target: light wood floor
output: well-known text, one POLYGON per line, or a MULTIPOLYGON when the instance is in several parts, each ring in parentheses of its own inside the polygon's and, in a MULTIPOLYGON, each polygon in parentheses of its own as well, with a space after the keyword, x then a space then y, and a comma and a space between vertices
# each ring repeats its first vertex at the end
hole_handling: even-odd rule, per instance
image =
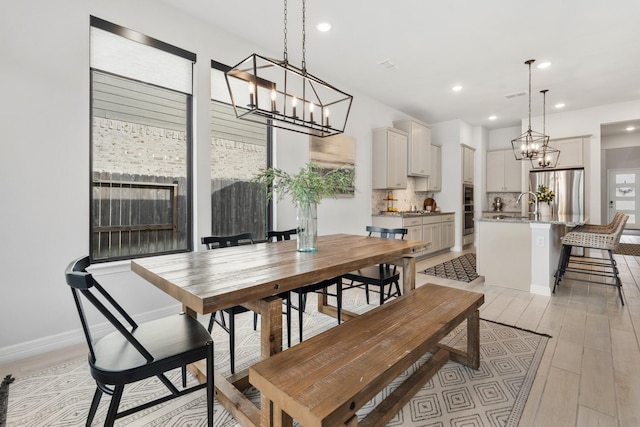
MULTIPOLYGON (((622 279, 626 306, 621 306, 615 288, 563 279, 562 285, 555 295, 548 297, 485 285, 482 277, 469 284, 417 274, 417 286, 429 282, 481 292, 485 293, 485 303, 481 309, 481 317, 552 335, 548 344, 520 423, 521 427, 537 426, 580 427, 588 426, 613 427, 640 426, 640 257, 616 256, 622 279)), ((79 345, 14 363, 0 365, 0 378, 10 373, 17 377, 86 355, 86 345, 79 345)), ((451 252, 418 262, 418 271, 462 254, 451 252)), ((640 236, 624 236, 621 241, 629 243, 640 243, 640 236)))

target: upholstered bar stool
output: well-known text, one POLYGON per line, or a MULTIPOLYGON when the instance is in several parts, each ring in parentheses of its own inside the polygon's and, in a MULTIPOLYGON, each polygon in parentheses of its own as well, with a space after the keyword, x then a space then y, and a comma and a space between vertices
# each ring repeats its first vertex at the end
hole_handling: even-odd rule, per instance
POLYGON ((618 246, 625 225, 628 219, 628 215, 617 213, 613 221, 607 225, 593 225, 587 224, 577 227, 562 238, 562 248, 555 277, 553 292, 554 293, 562 278, 567 272, 583 275, 603 277, 604 281, 600 282, 594 282, 588 279, 571 277, 575 280, 596 283, 617 287, 622 306, 624 302, 622 294, 622 286, 617 265, 612 253, 618 246), (606 251, 608 256, 604 258, 570 255, 573 247, 606 251), (607 279, 613 279, 611 284, 607 279))

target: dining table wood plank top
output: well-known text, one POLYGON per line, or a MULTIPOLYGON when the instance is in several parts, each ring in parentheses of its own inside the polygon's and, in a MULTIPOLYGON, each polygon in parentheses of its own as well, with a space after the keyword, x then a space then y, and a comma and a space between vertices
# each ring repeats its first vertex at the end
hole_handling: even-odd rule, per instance
MULTIPOLYGON (((342 275, 354 270, 381 263, 395 263, 402 266, 403 294, 415 288, 415 256, 427 246, 428 242, 344 234, 318 236, 317 252, 298 252, 296 240, 231 247, 213 250, 154 256, 131 261, 131 270, 183 304, 184 311, 193 316, 207 314, 238 305, 242 305, 261 314, 261 359, 266 358, 282 350, 282 300, 275 295, 342 275)), ((262 411, 240 393, 236 393, 234 384, 247 382, 238 381, 238 373, 231 379, 226 379, 216 371, 216 396, 238 421, 247 426, 273 425, 272 410, 268 401, 262 400, 262 411)), ((326 300, 319 298, 319 311, 331 315, 336 315, 335 307, 329 305, 326 300)), ((202 373, 196 369, 195 373, 202 378, 202 373)))

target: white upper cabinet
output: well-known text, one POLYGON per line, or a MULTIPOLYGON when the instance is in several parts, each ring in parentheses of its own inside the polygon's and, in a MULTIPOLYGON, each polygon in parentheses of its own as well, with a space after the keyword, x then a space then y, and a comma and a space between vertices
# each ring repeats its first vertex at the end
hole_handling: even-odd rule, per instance
POLYGON ((398 189, 407 187, 407 147, 408 135, 404 132, 400 130, 392 128, 378 128, 373 130, 373 134, 372 167, 373 189, 398 189))
POLYGON ((441 146, 431 145, 431 172, 429 177, 427 180, 427 191, 437 192, 441 191, 442 173, 442 161, 441 146))
POLYGON ((463 156, 462 160, 463 166, 463 182, 469 184, 473 184, 474 178, 474 150, 466 146, 462 146, 462 152, 463 156))
POLYGON ((487 192, 521 192, 522 163, 516 160, 512 150, 487 151, 486 171, 487 187, 487 192))
POLYGON ((550 141, 549 145, 560 150, 560 154, 558 158, 558 163, 556 168, 581 167, 584 166, 583 149, 583 138, 575 138, 573 139, 560 140, 554 141, 550 141))
POLYGON ((393 121, 394 128, 400 129, 408 134, 408 148, 407 167, 409 176, 426 177, 430 176, 431 166, 431 130, 429 126, 414 120, 393 121))

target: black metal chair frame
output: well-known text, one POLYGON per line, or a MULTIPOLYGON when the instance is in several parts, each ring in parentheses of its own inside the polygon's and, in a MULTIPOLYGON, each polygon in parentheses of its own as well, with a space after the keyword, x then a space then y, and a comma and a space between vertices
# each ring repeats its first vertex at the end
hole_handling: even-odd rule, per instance
MULTIPOLYGON (((343 278, 350 281, 349 285, 344 285, 343 290, 355 288, 365 288, 366 303, 370 304, 369 291, 379 293, 379 304, 381 305, 390 298, 401 296, 401 291, 399 283, 400 274, 397 270, 397 266, 389 264, 379 264, 379 265, 368 267, 354 271, 344 275, 343 278), (379 290, 371 290, 369 286, 376 286, 379 290), (385 288, 389 285, 388 291, 385 295, 385 288), (392 289, 395 285, 395 291, 392 289)), ((402 240, 408 231, 406 228, 387 228, 371 226, 367 226, 366 229, 370 238, 375 233, 379 233, 379 237, 395 239, 398 234, 402 240)))
MULTIPOLYGON (((297 289, 290 290, 290 293, 294 293, 298 295, 298 306, 290 305, 290 308, 298 310, 299 330, 299 341, 303 342, 303 314, 306 308, 307 295, 312 292, 318 294, 336 297, 337 319, 339 325, 342 321, 342 280, 341 275, 333 278, 317 283, 306 285, 297 289), (331 285, 336 285, 336 292, 332 294, 329 289, 331 285)), ((275 241, 291 240, 291 236, 297 234, 297 229, 289 229, 291 230, 279 231, 272 230, 267 232, 267 241, 275 241)))
MULTIPOLYGON (((250 310, 242 306, 235 306, 220 311, 220 319, 217 318, 216 313, 212 314, 209 321, 208 330, 211 334, 215 322, 229 334, 230 360, 230 372, 235 375, 235 315, 250 311, 250 310), (228 326, 223 313, 226 313, 229 319, 228 326)), ((256 238, 256 234, 252 232, 248 232, 235 235, 221 236, 210 236, 201 238, 201 243, 205 245, 208 250, 237 246, 244 244, 254 244, 256 238)), ((290 296, 288 291, 277 295, 283 299, 287 309, 285 313, 286 319, 288 346, 291 346, 291 339, 290 296)), ((253 329, 257 330, 257 323, 258 315, 254 312, 253 319, 253 329)))
POLYGON ((138 324, 86 270, 90 263, 89 256, 75 260, 69 264, 65 271, 66 282, 70 287, 89 349, 88 361, 91 374, 97 385, 85 425, 90 426, 95 416, 103 393, 112 396, 104 426, 112 426, 115 420, 195 391, 207 388, 207 420, 209 426, 213 426, 214 379, 213 342, 205 327, 198 320, 183 313, 138 324), (126 385, 154 376, 155 376, 170 390, 169 394, 126 410, 117 412, 126 385), (97 339, 93 339, 82 302, 82 297, 89 301, 117 330, 97 339), (207 382, 186 388, 186 365, 206 359, 207 382), (165 373, 181 367, 182 375, 182 390, 178 390, 174 384, 166 377, 165 373))

